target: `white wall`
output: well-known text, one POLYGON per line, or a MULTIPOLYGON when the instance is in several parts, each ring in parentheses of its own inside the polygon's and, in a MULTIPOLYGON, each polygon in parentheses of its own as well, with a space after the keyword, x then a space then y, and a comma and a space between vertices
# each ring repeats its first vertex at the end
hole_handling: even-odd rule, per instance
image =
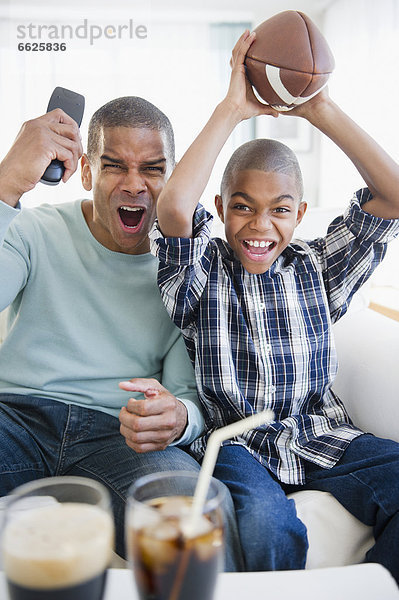
MULTIPOLYGON (((330 44, 336 60, 336 68, 330 83, 330 94, 348 114, 379 142, 395 159, 399 162, 399 114, 398 110, 399 86, 399 0, 335 0, 324 14, 323 30, 330 44)), ((364 184, 356 170, 347 159, 329 140, 322 138, 321 144, 320 197, 319 206, 331 207, 345 204, 355 190, 364 184)), ((386 258, 373 276, 373 284, 393 288, 399 289, 399 239, 389 245, 386 258)))
MULTIPOLYGON (((325 13, 323 28, 336 59, 336 68, 330 83, 330 94, 348 114, 374 137, 395 159, 399 161, 399 114, 397 108, 399 93, 399 1, 392 0, 336 0, 325 13)), ((342 197, 346 198, 361 182, 360 177, 347 158, 328 140, 324 138, 321 145, 322 157, 320 179, 320 203, 326 205, 342 204, 342 197)))

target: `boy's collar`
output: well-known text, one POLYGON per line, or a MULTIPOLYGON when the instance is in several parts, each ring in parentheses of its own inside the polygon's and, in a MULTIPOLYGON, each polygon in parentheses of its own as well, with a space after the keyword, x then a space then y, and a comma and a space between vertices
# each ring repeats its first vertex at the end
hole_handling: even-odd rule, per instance
POLYGON ((299 242, 297 244, 295 238, 285 249, 282 254, 285 255, 291 255, 295 256, 296 255, 303 256, 307 255, 307 253, 299 242))

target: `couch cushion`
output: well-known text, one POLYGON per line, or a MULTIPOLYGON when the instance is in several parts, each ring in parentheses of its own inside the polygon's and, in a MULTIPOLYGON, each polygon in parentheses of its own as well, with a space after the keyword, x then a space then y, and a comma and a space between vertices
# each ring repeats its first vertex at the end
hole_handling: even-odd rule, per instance
POLYGON ((347 314, 333 327, 339 362, 338 372, 333 388, 343 402, 355 425, 364 431, 373 433, 379 437, 392 439, 399 442, 399 405, 398 398, 399 378, 398 360, 399 350, 399 323, 367 308, 354 314, 347 314))
POLYGON ((348 565, 363 562, 367 551, 374 543, 372 528, 365 525, 353 516, 328 492, 305 490, 287 496, 295 500, 298 517, 307 526, 309 546, 306 568, 335 567, 348 565))

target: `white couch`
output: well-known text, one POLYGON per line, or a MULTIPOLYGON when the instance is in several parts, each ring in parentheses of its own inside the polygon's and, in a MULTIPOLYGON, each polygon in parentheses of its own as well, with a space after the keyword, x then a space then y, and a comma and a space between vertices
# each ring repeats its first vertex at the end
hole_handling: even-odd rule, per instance
MULTIPOLYGON (((364 431, 399 441, 399 370, 398 366, 399 346, 399 323, 367 308, 355 309, 350 310, 334 327, 335 338, 340 366, 335 384, 333 388, 343 401, 354 423, 364 431)), ((309 549, 306 567, 311 568, 341 566, 363 562, 366 553, 373 543, 372 529, 364 525, 351 515, 329 493, 316 491, 302 491, 291 495, 296 503, 298 515, 308 528, 309 549)))

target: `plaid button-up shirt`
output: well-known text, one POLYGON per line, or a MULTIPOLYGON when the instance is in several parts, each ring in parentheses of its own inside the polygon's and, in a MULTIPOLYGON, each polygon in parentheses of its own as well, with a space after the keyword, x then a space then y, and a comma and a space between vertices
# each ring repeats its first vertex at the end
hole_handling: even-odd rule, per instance
POLYGON ((337 369, 337 360, 331 327, 346 311, 353 295, 383 259, 388 241, 399 234, 399 220, 386 220, 372 216, 361 209, 361 205, 372 197, 366 188, 357 193, 345 213, 332 222, 325 237, 310 241, 294 240, 264 274, 250 274, 242 266, 227 243, 220 239, 210 239, 211 217, 200 205, 195 212, 193 238, 164 238, 155 224, 151 234, 153 251, 160 259, 158 280, 163 300, 172 319, 182 331, 195 371, 198 390, 205 418, 206 432, 190 446, 197 459, 203 456, 209 434, 216 428, 267 408, 274 410, 275 421, 227 442, 242 444, 283 482, 293 484, 305 483, 303 459, 328 468, 336 463, 352 439, 362 433, 352 423, 343 405, 331 388, 337 369))

